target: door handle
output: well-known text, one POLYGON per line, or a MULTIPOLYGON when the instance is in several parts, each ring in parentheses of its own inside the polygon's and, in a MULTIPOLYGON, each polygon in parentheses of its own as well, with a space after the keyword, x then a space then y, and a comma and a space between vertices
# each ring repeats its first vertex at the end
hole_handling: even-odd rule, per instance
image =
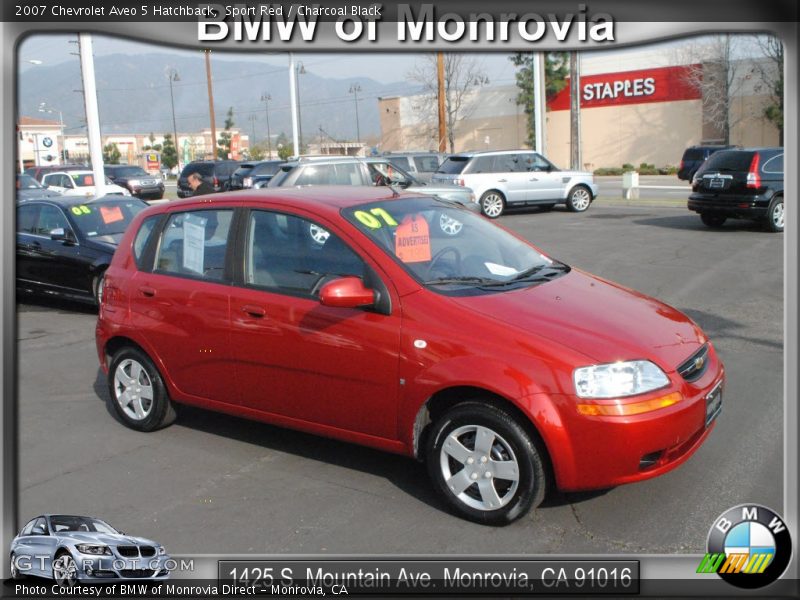
POLYGON ((139 290, 142 295, 146 297, 154 297, 156 294, 156 290, 150 287, 146 286, 143 286, 139 288, 139 290))
POLYGON ((499 179, 498 181, 499 183, 503 183, 507 182, 507 179, 499 179))
POLYGON ((534 178, 536 177, 532 178, 531 177, 530 181, 538 181, 538 178, 534 178))
POLYGON ((263 307, 256 305, 243 305, 241 308, 242 312, 256 318, 262 318, 266 316, 266 311, 263 307))

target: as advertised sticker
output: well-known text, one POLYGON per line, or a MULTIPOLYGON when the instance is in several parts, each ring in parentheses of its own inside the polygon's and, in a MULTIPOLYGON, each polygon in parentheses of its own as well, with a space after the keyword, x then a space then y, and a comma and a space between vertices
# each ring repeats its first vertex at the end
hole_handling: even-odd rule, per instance
POLYGON ((423 218, 417 215, 413 215, 405 218, 396 229, 395 238, 395 253, 398 258, 405 263, 425 262, 431 260, 431 255, 429 229, 427 221, 423 218))
POLYGON ((98 208, 102 219, 105 224, 108 224, 123 220, 124 220, 124 216, 120 207, 118 206, 102 206, 98 208))

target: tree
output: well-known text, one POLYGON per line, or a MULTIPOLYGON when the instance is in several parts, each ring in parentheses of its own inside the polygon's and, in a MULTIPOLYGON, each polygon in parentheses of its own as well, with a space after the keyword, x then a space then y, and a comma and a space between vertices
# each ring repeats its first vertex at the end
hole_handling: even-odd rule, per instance
POLYGON ((703 123, 706 131, 715 136, 714 140, 724 144, 731 144, 731 135, 735 127, 747 119, 758 115, 750 113, 744 109, 744 104, 737 103, 737 110, 733 110, 736 99, 744 95, 750 85, 749 81, 756 70, 751 41, 742 36, 724 34, 708 38, 684 48, 679 64, 687 65, 684 81, 698 92, 702 99, 703 123))
MULTIPOLYGON (((516 84, 519 90, 516 100, 516 104, 523 107, 525 113, 528 118, 528 123, 526 143, 532 148, 536 145, 534 123, 535 119, 534 108, 534 93, 535 89, 532 64, 534 54, 527 52, 518 52, 511 55, 509 59, 518 69, 516 73, 516 84)), ((569 67, 569 53, 563 52, 547 52, 545 56, 544 76, 546 102, 551 99, 566 86, 569 67)))
POLYGON ((161 151, 161 161, 163 165, 170 169, 174 168, 178 164, 177 151, 172 138, 172 134, 165 134, 161 151))
POLYGON ((217 154, 223 160, 228 158, 229 153, 231 153, 232 134, 230 130, 234 125, 233 115, 234 117, 233 107, 229 107, 224 124, 224 130, 220 135, 218 139, 218 149, 217 154))
POLYGON ((163 145, 159 144, 155 144, 155 135, 151 132, 148 138, 150 143, 142 147, 142 150, 146 151, 149 150, 161 151, 163 145))
POLYGON ((249 148, 249 156, 251 160, 263 160, 266 155, 266 149, 263 144, 255 144, 249 148))
POLYGON ((287 160, 294 155, 294 147, 292 143, 286 143, 288 144, 279 145, 277 153, 279 158, 284 161, 287 160))
MULTIPOLYGON (((468 54, 454 53, 444 53, 445 116, 448 141, 451 153, 455 152, 455 142, 459 124, 473 113, 476 107, 475 102, 470 102, 473 98, 472 92, 477 88, 488 83, 488 78, 481 69, 478 61, 468 54)), ((438 103, 437 58, 436 53, 430 53, 416 63, 413 69, 407 73, 406 78, 422 87, 423 92, 412 100, 412 108, 422 116, 424 124, 420 133, 427 139, 436 140, 438 145, 438 103)))
POLYGON ((784 55, 782 42, 776 36, 768 35, 766 36, 757 36, 756 41, 766 60, 756 64, 756 71, 761 82, 767 90, 770 97, 769 103, 764 110, 764 116, 778 128, 779 132, 780 145, 783 145, 783 127, 784 105, 783 93, 784 85, 784 55))
POLYGON ((103 162, 106 164, 119 164, 121 154, 118 147, 116 143, 110 143, 103 147, 103 162))

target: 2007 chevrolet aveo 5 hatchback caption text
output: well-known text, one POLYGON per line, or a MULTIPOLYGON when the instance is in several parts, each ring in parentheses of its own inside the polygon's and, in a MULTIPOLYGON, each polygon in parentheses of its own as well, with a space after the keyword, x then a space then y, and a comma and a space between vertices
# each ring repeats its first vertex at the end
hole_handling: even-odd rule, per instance
POLYGON ((217 195, 153 206, 136 216, 107 270, 96 332, 98 356, 108 379, 111 401, 122 422, 145 432, 170 424, 177 404, 184 403, 349 441, 425 460, 436 489, 459 515, 482 523, 507 524, 540 503, 549 487, 571 490, 609 487, 661 475, 685 461, 707 438, 721 409, 724 369, 709 339, 687 316, 656 300, 551 259, 529 243, 456 204, 384 188, 357 188, 341 186, 266 190, 217 195), (448 236, 435 226, 443 214, 464 224, 459 236, 448 236))

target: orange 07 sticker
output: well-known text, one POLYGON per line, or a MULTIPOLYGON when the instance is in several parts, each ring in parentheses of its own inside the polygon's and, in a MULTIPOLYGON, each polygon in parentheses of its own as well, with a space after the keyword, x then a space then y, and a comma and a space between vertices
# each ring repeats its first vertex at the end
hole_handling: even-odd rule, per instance
POLYGON ((395 253, 398 258, 405 263, 409 263, 430 261, 431 255, 429 228, 427 221, 424 218, 414 215, 405 218, 397 228, 395 235, 395 253))

